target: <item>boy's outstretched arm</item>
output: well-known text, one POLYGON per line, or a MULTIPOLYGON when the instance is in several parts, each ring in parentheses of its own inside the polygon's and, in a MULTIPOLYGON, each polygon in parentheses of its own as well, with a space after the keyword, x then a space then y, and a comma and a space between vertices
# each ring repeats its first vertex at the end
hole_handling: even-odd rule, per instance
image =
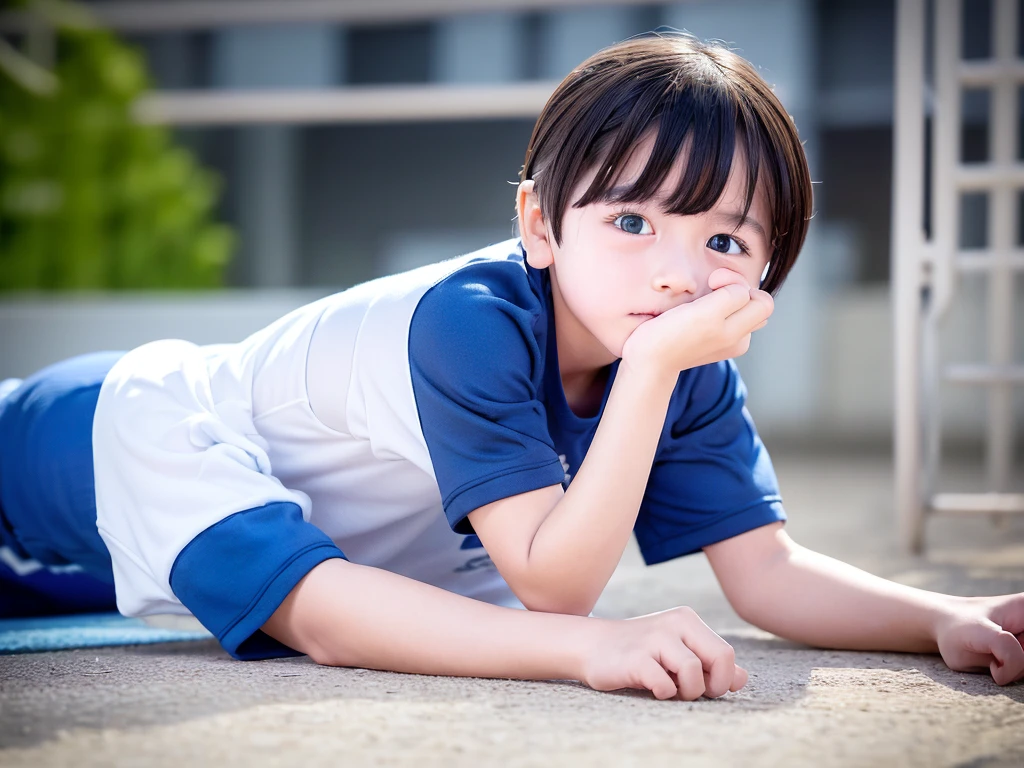
POLYGON ((989 671, 1000 686, 1024 678, 1024 594, 968 598, 925 591, 888 581, 794 543, 777 522, 704 548, 710 563, 731 605, 743 619, 778 636, 815 646, 840 649, 940 653, 948 666, 957 671, 989 671))
POLYGON ((531 612, 483 603, 389 572, 332 558, 317 565, 295 586, 262 629, 273 638, 325 665, 359 667, 410 673, 524 679, 574 679, 600 690, 635 688, 651 690, 659 699, 716 697, 743 687, 748 674, 735 664, 734 650, 686 607, 623 621, 531 612))

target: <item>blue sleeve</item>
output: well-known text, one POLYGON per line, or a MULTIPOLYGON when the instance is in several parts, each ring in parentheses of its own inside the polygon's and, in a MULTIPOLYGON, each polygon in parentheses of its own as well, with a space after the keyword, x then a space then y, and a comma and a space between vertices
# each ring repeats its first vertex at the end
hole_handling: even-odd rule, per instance
POLYGON ((634 532, 646 563, 652 564, 700 551, 703 547, 776 521, 786 520, 773 465, 745 406, 746 390, 733 361, 726 361, 683 372, 675 392, 634 532))
POLYGON ((303 519, 301 509, 292 502, 278 502, 231 515, 199 534, 178 555, 171 570, 170 583, 174 594, 217 639, 228 653, 237 659, 246 660, 301 655, 259 630, 295 586, 314 566, 328 559, 345 556, 327 535, 303 519))
POLYGON ((420 422, 449 524, 457 533, 473 533, 466 515, 487 503, 546 486, 560 484, 565 476, 548 431, 545 410, 538 396, 543 376, 543 355, 534 330, 542 308, 520 266, 510 261, 475 265, 461 270, 430 289, 418 305, 409 330, 410 371, 420 422))

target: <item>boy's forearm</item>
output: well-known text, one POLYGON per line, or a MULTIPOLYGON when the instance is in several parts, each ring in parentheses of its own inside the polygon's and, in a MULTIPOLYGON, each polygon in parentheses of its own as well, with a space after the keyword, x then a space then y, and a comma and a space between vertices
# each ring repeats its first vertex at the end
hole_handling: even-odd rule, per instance
POLYGON ((528 559, 529 580, 537 591, 550 595, 551 603, 542 609, 568 613, 588 614, 606 585, 619 561, 632 532, 647 483, 676 378, 639 375, 621 365, 592 444, 564 496, 544 520, 534 536, 528 559))
POLYGON ((824 555, 795 545, 786 556, 778 558, 749 580, 741 597, 732 599, 734 606, 746 621, 782 637, 818 647, 857 650, 880 650, 925 653, 937 652, 936 626, 949 612, 956 598, 891 582, 824 555))
POLYGON ((263 628, 271 636, 323 664, 425 674, 525 679, 581 679, 580 660, 589 630, 588 618, 531 612, 495 606, 464 597, 385 571, 333 558, 315 567, 293 590, 263 628))

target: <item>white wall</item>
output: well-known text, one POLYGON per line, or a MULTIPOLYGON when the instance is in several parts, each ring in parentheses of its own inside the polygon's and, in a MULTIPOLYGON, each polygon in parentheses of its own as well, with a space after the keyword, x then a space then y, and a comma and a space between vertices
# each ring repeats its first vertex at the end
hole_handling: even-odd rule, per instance
MULTIPOLYGON (((321 297, 322 292, 293 290, 219 291, 201 294, 126 294, 73 298, 46 297, 9 299, 0 302, 0 379, 25 376, 46 365, 72 355, 106 349, 126 349, 158 338, 181 338, 200 343, 236 342, 295 308, 321 297)), ((771 437, 808 437, 826 442, 886 443, 890 434, 893 414, 893 378, 892 325, 888 287, 836 290, 823 297, 820 333, 824 343, 813 361, 819 388, 816 401, 822 405, 815 418, 790 421, 779 417, 773 391, 757 387, 757 381, 744 374, 750 389, 749 406, 756 422, 771 437)), ((984 354, 984 294, 978 282, 963 282, 944 334, 944 358, 956 362, 978 361, 984 354)), ((984 393, 981 388, 946 385, 941 392, 946 437, 953 439, 977 439, 983 432, 986 416, 984 393)), ((782 387, 791 379, 784 359, 775 364, 767 358, 760 361, 759 376, 777 376, 782 387)), ((1024 392, 1019 392, 1016 413, 1024 413, 1024 392)), ((1024 285, 1018 285, 1018 307, 1024 307, 1024 285)), ((1018 349, 1018 359, 1024 359, 1024 348, 1018 349)), ((741 370, 749 362, 741 357, 741 370)), ((1024 334, 1019 335, 1020 345, 1024 347, 1024 334)))
POLYGON ((0 305, 0 380, 11 377, 23 378, 41 368, 70 356, 100 350, 126 350, 150 341, 166 338, 179 338, 202 344, 239 341, 290 311, 323 296, 323 292, 300 290, 238 290, 190 294, 130 293, 73 297, 42 295, 35 297, 5 298, 0 305))

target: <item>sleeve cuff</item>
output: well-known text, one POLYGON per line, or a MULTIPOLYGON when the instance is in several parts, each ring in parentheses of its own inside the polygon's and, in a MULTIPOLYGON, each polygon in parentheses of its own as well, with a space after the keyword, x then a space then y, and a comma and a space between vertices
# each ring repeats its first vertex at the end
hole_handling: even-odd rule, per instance
POLYGON ((719 520, 708 526, 671 539, 652 538, 645 540, 638 537, 641 553, 647 565, 652 565, 701 551, 703 547, 713 544, 774 522, 785 522, 787 518, 781 500, 761 503, 719 520))
POLYGON ((450 525, 455 533, 467 535, 475 533, 467 517, 469 513, 489 503, 512 496, 552 485, 561 484, 565 476, 565 472, 559 460, 538 465, 510 470, 459 490, 445 501, 445 513, 450 525))
POLYGON ((301 655, 266 635, 260 628, 294 587, 314 567, 325 560, 345 556, 326 534, 303 520, 300 507, 290 502, 277 502, 234 514, 202 532, 185 547, 176 559, 170 575, 171 588, 178 598, 234 658, 245 660, 301 655))

